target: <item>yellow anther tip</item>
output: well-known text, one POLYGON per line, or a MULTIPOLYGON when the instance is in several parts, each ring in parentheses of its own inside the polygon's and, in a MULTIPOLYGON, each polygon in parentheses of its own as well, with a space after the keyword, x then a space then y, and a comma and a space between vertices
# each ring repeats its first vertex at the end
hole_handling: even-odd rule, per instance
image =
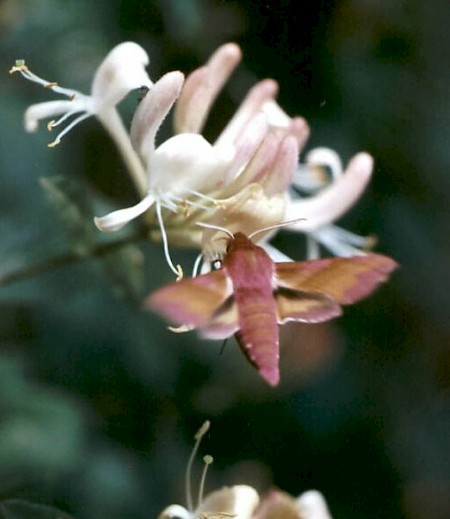
POLYGON ((176 281, 178 282, 179 281, 184 278, 184 273, 182 268, 181 265, 178 264, 176 267, 177 275, 176 281))
POLYGON ((52 142, 47 145, 49 148, 53 148, 57 146, 61 141, 60 140, 56 140, 52 142))

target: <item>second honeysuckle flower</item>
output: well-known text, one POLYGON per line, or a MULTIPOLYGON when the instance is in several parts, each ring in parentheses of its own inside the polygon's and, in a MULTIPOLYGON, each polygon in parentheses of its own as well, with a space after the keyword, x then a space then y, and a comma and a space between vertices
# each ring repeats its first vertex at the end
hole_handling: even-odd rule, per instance
POLYGON ((93 79, 90 96, 75 90, 61 87, 57 83, 47 81, 34 74, 27 66, 23 60, 17 61, 10 72, 18 72, 28 80, 35 82, 56 93, 68 97, 64 100, 43 102, 30 106, 25 113, 24 121, 26 130, 31 132, 36 131, 40 120, 59 116, 57 120, 53 119, 47 124, 48 129, 52 130, 64 124, 68 123, 48 146, 52 147, 60 143, 62 138, 75 126, 87 118, 93 115, 97 117, 112 137, 121 152, 139 191, 143 193, 146 188, 143 169, 132 148, 126 131, 115 106, 123 100, 130 91, 142 87, 151 88, 152 83, 145 69, 149 62, 148 56, 144 49, 134 42, 124 42, 113 48, 105 58, 98 68, 93 79))
POLYGON ((307 154, 305 164, 300 165, 293 182, 293 187, 286 213, 286 220, 295 220, 301 216, 305 219, 292 224, 289 229, 305 233, 308 239, 308 256, 310 260, 319 257, 318 244, 322 245, 338 256, 352 256, 362 254, 373 246, 373 237, 366 238, 360 237, 332 224, 353 206, 361 196, 370 180, 373 169, 373 159, 368 153, 359 153, 352 158, 344 172, 339 156, 333 150, 326 148, 317 148, 312 150, 307 154), (296 190, 315 193, 308 198, 300 197, 296 190), (327 173, 331 175, 329 179, 327 173))
POLYGON ((231 518, 242 519, 332 519, 324 497, 319 491, 311 490, 303 493, 296 499, 283 492, 276 490, 271 491, 260 498, 255 489, 246 485, 238 485, 231 487, 225 487, 206 496, 193 513, 179 505, 172 505, 168 507, 159 515, 157 519, 226 519, 231 518))
POLYGON ((191 474, 193 463, 201 441, 203 437, 209 429, 211 423, 207 420, 195 435, 195 444, 188 462, 186 473, 186 494, 187 508, 178 504, 170 505, 159 514, 158 519, 226 519, 230 518, 243 519, 332 519, 325 500, 320 492, 312 490, 303 493, 298 498, 294 498, 287 494, 278 490, 273 490, 260 497, 255 489, 247 485, 240 484, 230 487, 224 487, 203 497, 203 491, 208 465, 213 461, 211 456, 204 456, 205 463, 198 494, 198 502, 194 508, 191 492, 191 474))

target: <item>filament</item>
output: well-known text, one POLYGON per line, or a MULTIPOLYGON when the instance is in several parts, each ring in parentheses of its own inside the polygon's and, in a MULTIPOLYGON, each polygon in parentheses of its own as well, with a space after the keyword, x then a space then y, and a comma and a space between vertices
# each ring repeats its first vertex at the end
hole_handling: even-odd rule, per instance
POLYGON ((203 499, 204 483, 205 485, 206 476, 209 465, 213 463, 213 457, 209 455, 205 455, 203 459, 204 463, 204 467, 202 473, 199 487, 198 498, 197 507, 199 507, 203 499))
POLYGON ((194 512, 193 505, 191 485, 192 469, 193 462, 199 447, 201 440, 208 430, 210 426, 210 421, 205 421, 198 431, 194 437, 196 441, 187 464, 185 479, 186 502, 188 510, 192 513, 194 512))
POLYGON ((170 256, 169 248, 168 244, 168 240, 164 225, 161 212, 161 204, 158 199, 156 202, 156 213, 161 233, 162 238, 165 257, 168 264, 171 269, 176 275, 178 280, 182 279, 183 275, 183 271, 180 265, 175 266, 170 256))

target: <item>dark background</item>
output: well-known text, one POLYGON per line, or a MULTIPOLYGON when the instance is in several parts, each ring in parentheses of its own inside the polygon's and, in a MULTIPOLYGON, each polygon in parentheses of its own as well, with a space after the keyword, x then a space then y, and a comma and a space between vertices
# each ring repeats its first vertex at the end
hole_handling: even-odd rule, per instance
MULTIPOLYGON (((38 178, 59 175, 89 195, 97 214, 135 202, 137 197, 115 150, 99 123, 93 118, 74 130, 57 149, 49 150, 45 124, 37 135, 24 134, 21 114, 29 104, 53 97, 6 71, 18 58, 24 58, 35 73, 88 93, 94 69, 114 44, 127 40, 139 42, 150 54, 149 73, 153 80, 173 68, 188 72, 203 63, 219 44, 233 40, 242 46, 244 58, 211 115, 205 134, 212 139, 221 129, 251 84, 268 76, 280 82, 279 102, 289 114, 305 115, 313 131, 307 148, 324 145, 337 149, 345 161, 358 151, 367 149, 377 160, 372 185, 357 206, 341 221, 343 226, 361 234, 375 233, 379 239, 378 249, 396 258, 402 266, 389 283, 367 301, 347 310, 344 317, 328 325, 284 327, 280 387, 267 388, 230 340, 221 356, 220 344, 199 340, 195 334, 171 335, 161 321, 140 311, 139 302, 148 291, 173 277, 163 262, 161 246, 144 242, 99 259, 86 259, 0 288, 0 498, 20 497, 57 506, 80 518, 151 518, 172 501, 184 504, 183 475, 195 431, 207 417, 213 424, 200 451, 215 456, 206 488, 243 483, 254 484, 261 493, 274 485, 296 495, 312 487, 324 492, 335 518, 446 518, 450 516, 449 406, 450 366, 448 195, 450 188, 449 4, 445 1, 337 0, 333 2, 173 0, 3 0, 0 4, 1 61, 5 75, 0 83, 0 240, 0 277, 66 252, 72 246, 63 222, 40 186, 38 178)), ((285 231, 276 238, 276 244, 301 256, 302 240, 285 231)), ((174 250, 178 260, 189 265, 195 253, 174 250)), ((127 122, 137 99, 131 97, 123 108, 127 122)))

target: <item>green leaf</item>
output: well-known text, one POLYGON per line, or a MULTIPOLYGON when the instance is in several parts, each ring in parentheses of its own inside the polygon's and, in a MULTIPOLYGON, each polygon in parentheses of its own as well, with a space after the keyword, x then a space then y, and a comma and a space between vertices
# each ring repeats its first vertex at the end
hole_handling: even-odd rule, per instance
POLYGON ((86 255, 94 243, 96 235, 96 231, 93 221, 93 213, 86 186, 82 183, 74 179, 61 176, 55 176, 51 177, 40 177, 40 184, 44 190, 50 202, 55 209, 66 230, 68 237, 71 250, 81 256, 86 255))
POLYGON ((143 254, 139 247, 132 245, 127 245, 118 250, 104 256, 101 261, 101 265, 113 292, 120 297, 130 300, 134 303, 138 303, 141 299, 142 295, 142 288, 144 285, 144 271, 143 273, 144 258, 143 254))

